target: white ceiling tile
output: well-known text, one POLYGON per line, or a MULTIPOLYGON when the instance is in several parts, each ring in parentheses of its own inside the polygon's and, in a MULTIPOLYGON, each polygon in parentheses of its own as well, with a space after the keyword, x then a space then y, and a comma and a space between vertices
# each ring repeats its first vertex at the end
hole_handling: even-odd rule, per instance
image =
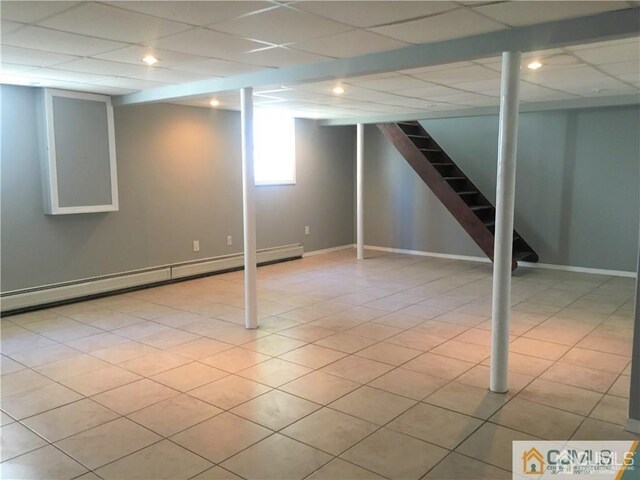
POLYGON ((616 78, 626 83, 633 84, 631 85, 639 86, 640 84, 640 77, 638 74, 634 73, 635 74, 626 74, 616 75, 616 78))
POLYGON ((404 90, 402 92, 403 96, 418 98, 433 98, 433 97, 446 95, 459 93, 459 90, 453 89, 448 87, 435 85, 436 86, 429 86, 421 88, 404 90))
POLYGON ((152 81, 135 79, 132 78, 116 77, 106 79, 95 83, 98 84, 118 88, 136 90, 144 90, 148 89, 167 85, 167 83, 157 82, 152 81))
POLYGON ((566 51, 567 50, 575 51, 596 48, 600 48, 621 45, 629 43, 636 43, 640 41, 640 37, 636 36, 619 39, 615 40, 611 40, 600 42, 594 42, 576 45, 565 47, 566 51))
POLYGON ((513 2, 503 2, 476 7, 475 10, 500 22, 513 26, 528 25, 594 14, 609 11, 630 8, 626 2, 618 1, 547 1, 543 3, 538 1, 515 1, 513 2))
POLYGON ((273 97, 254 97, 254 105, 258 108, 265 107, 270 108, 275 107, 280 108, 288 101, 284 99, 280 99, 273 97))
MULTIPOLYGON (((0 68, 0 85, 31 85, 34 81, 32 78, 26 77, 16 73, 5 71, 0 68)), ((1 95, 1 89, 0 92, 1 95)))
POLYGON ((230 60, 234 60, 239 55, 252 50, 265 47, 265 44, 239 38, 205 29, 198 28, 160 39, 154 42, 154 46, 162 49, 191 54, 230 60))
MULTIPOLYGON (((588 89, 581 90, 577 89, 575 93, 585 97, 601 97, 623 95, 637 95, 640 91, 637 84, 636 86, 623 85, 621 86, 613 86, 604 88, 588 89)), ((640 101, 640 97, 636 100, 640 101)))
POLYGON ((0 65, 0 71, 10 74, 17 74, 28 71, 33 70, 38 67, 20 65, 18 64, 6 63, 3 61, 0 65))
POLYGON ((27 1, 22 0, 18 1, 2 1, 1 8, 1 14, 3 19, 26 23, 37 22, 50 16, 64 11, 81 3, 74 1, 27 1))
POLYGON ((388 98, 392 94, 383 92, 351 86, 346 85, 344 94, 340 95, 341 98, 351 99, 365 101, 375 101, 384 99, 388 98))
MULTIPOLYGON (((469 106, 474 107, 478 107, 499 106, 500 99, 496 97, 485 96, 468 94, 469 95, 461 95, 446 101, 453 104, 469 106)), ((436 99, 439 100, 445 100, 443 99, 436 99)))
POLYGON ((359 27, 369 27, 398 22, 443 12, 458 7, 454 2, 441 1, 433 2, 423 1, 419 2, 413 1, 309 1, 296 3, 294 7, 344 23, 359 27))
POLYGON ((537 85, 530 84, 525 82, 521 82, 520 87, 520 101, 546 101, 576 98, 576 96, 571 94, 554 90, 537 85))
POLYGON ((467 91, 474 92, 482 92, 486 93, 488 91, 497 92, 498 95, 500 91, 500 81, 499 77, 494 79, 484 80, 476 80, 465 82, 457 83, 455 84, 456 88, 467 91))
POLYGON ((259 13, 219 23, 214 26, 216 30, 244 37, 277 44, 291 43, 334 34, 350 30, 349 26, 289 8, 280 7, 259 13))
POLYGON ((175 21, 202 26, 208 25, 274 6, 272 3, 264 1, 118 1, 108 3, 118 7, 175 21))
POLYGON ((392 92, 409 89, 424 87, 428 85, 427 82, 420 79, 404 75, 392 75, 385 78, 372 79, 368 80, 350 79, 346 81, 348 83, 370 89, 392 92))
POLYGON ((577 78, 569 80, 559 80, 546 83, 545 86, 573 94, 580 95, 590 95, 593 93, 605 93, 611 91, 618 91, 626 89, 629 86, 627 86, 618 80, 607 76, 603 76, 596 79, 583 79, 577 78))
POLYGON ((127 63, 117 62, 88 58, 84 58, 76 60, 56 66, 58 69, 75 72, 91 73, 95 74, 111 76, 127 76, 143 72, 148 69, 155 68, 144 65, 135 65, 127 63))
POLYGON ((17 30, 26 26, 26 25, 22 23, 14 22, 2 19, 0 22, 0 33, 2 37, 3 43, 6 36, 11 33, 17 30))
POLYGON ((133 43, 143 42, 169 35, 192 28, 187 25, 119 9, 111 6, 94 3, 83 3, 82 5, 38 23, 43 26, 65 31, 133 43))
POLYGON ((279 67, 296 64, 314 63, 331 59, 328 57, 295 50, 284 47, 271 47, 273 48, 262 49, 236 56, 237 60, 245 63, 257 65, 262 65, 270 67, 279 67))
POLYGON ((372 31, 394 38, 411 43, 429 43, 474 35, 508 28, 503 25, 480 15, 468 9, 458 9, 452 11, 418 20, 380 27, 373 28, 372 31))
POLYGON ((52 30, 51 29, 34 26, 29 26, 2 37, 3 44, 72 55, 88 56, 123 47, 125 44, 117 42, 80 35, 52 30))
POLYGON ((406 107, 417 107, 424 108, 426 104, 432 103, 426 98, 422 98, 408 97, 397 95, 390 95, 384 98, 378 99, 377 98, 376 102, 381 104, 406 107))
POLYGON ((221 60, 212 59, 200 62, 181 65, 178 70, 206 75, 217 76, 228 76, 252 72, 260 70, 265 70, 265 67, 240 63, 221 60))
POLYGON ((49 68, 39 68, 23 74, 38 79, 48 79, 66 81, 79 83, 90 82, 95 82, 109 78, 105 75, 98 75, 87 73, 72 72, 49 68))
POLYGON ((380 111, 384 109, 384 107, 382 104, 370 102, 351 102, 349 103, 340 104, 341 108, 345 108, 358 109, 368 111, 380 111))
POLYGON ((475 99, 482 99, 486 100, 489 98, 485 96, 467 92, 461 92, 459 91, 453 94, 441 95, 433 95, 427 98, 430 100, 433 100, 437 102, 452 103, 466 103, 466 101, 471 101, 475 99))
POLYGON ((354 30, 330 36, 295 43, 293 46, 297 49, 328 56, 341 58, 354 56, 400 48, 407 45, 406 43, 391 39, 375 34, 361 30, 354 30))
POLYGON ((128 63, 140 65, 144 65, 141 59, 148 55, 152 55, 160 61, 155 66, 166 68, 172 68, 181 65, 198 62, 206 60, 206 57, 175 52, 149 47, 133 45, 116 50, 92 56, 99 59, 128 63))
POLYGON ((601 66, 599 68, 608 74, 616 76, 625 75, 634 75, 640 80, 640 60, 635 61, 624 62, 618 63, 613 63, 601 66))
POLYGON ((560 82, 591 81, 595 81, 607 77, 606 75, 589 66, 580 66, 564 69, 551 70, 542 68, 535 71, 525 69, 522 73, 522 78, 530 83, 541 84, 548 84, 560 82))
POLYGON ((300 84, 295 86, 296 89, 306 91, 310 91, 318 93, 332 95, 331 92, 334 87, 343 84, 344 80, 340 79, 333 80, 329 80, 317 82, 313 82, 300 84))
POLYGON ((627 61, 637 61, 640 57, 640 42, 631 42, 612 46, 597 48, 574 50, 574 54, 580 58, 590 63, 597 65, 605 65, 611 63, 615 63, 627 61))
POLYGON ((471 66, 440 70, 414 75, 417 77, 430 82, 446 85, 453 85, 470 81, 491 80, 501 78, 499 73, 479 65, 473 65, 471 66))
POLYGON ((23 77, 17 77, 13 80, 10 78, 0 78, 0 83, 5 83, 21 85, 27 85, 35 87, 44 87, 55 88, 78 91, 84 91, 87 84, 53 79, 38 79, 31 77, 21 76, 23 77))
POLYGON ((325 103, 331 100, 332 97, 303 90, 291 89, 292 90, 282 91, 277 93, 278 97, 283 99, 300 101, 306 101, 316 103, 325 103))
POLYGON ((212 78, 203 75, 162 68, 150 68, 142 72, 133 75, 129 75, 130 78, 160 82, 171 83, 184 83, 208 78, 212 78))
POLYGON ((3 62, 11 63, 15 64, 41 67, 48 66, 70 61, 79 58, 75 56, 53 53, 30 49, 2 45, 0 49, 1 58, 3 62))

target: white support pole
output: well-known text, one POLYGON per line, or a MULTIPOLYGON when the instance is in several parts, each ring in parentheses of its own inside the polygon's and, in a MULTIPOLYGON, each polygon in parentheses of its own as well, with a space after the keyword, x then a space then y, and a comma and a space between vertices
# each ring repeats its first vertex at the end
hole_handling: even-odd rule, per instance
POLYGON ((357 124, 357 147, 356 170, 356 232, 357 254, 357 260, 364 260, 364 227, 363 194, 363 164, 364 142, 364 125, 360 123, 361 124, 357 124))
POLYGON ((244 255, 245 305, 245 328, 250 329, 258 328, 257 317, 257 263, 256 240, 255 204, 254 157, 253 111, 252 88, 248 87, 241 89, 241 122, 242 144, 242 168, 243 204, 244 255))
POLYGON ((515 197, 516 163, 519 97, 520 63, 520 52, 503 52, 502 57, 501 98, 500 106, 496 206, 496 215, 493 276, 492 329, 492 348, 490 390, 494 392, 505 394, 508 390, 508 375, 511 287, 511 277, 514 209, 515 197))

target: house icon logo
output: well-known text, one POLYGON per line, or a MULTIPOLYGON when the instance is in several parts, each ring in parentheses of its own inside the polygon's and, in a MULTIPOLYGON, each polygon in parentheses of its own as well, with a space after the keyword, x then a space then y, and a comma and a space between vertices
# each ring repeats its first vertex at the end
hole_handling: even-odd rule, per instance
POLYGON ((541 475, 543 472, 545 464, 543 455, 534 447, 529 450, 525 450, 523 454, 523 470, 525 474, 534 475, 541 475))

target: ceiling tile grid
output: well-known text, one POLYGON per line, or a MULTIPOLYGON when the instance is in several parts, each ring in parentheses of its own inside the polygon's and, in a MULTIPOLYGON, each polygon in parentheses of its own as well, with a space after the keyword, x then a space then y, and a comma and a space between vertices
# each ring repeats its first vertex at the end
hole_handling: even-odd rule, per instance
MULTIPOLYGON (((355 56, 399 48, 409 44, 434 42, 499 30, 638 6, 635 2, 597 2, 549 1, 541 9, 539 2, 367 1, 295 1, 285 2, 269 1, 116 1, 104 2, 44 1, 2 1, 0 40, 0 81, 88 91, 117 95, 159 86, 355 56), (152 54, 160 61, 152 67, 142 64, 142 56, 152 54)), ((404 112, 498 105, 500 58, 493 58, 334 81, 287 87, 262 98, 261 103, 282 106, 317 117, 344 116, 369 112, 404 112), (346 88, 339 101, 331 91, 339 82, 346 88)), ((523 54, 522 101, 535 101, 637 93, 640 82, 640 55, 638 38, 523 54), (544 67, 537 71, 526 70, 526 63, 539 58, 544 67)), ((238 108, 238 100, 221 102, 221 107, 238 108)), ((198 105, 208 105, 209 99, 200 99, 198 105)))

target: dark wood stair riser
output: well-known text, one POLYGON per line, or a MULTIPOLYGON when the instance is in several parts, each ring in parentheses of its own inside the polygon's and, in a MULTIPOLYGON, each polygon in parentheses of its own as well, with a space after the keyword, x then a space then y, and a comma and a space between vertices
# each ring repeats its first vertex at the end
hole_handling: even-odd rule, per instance
MULTIPOLYGON (((489 258, 493 260, 495 221, 495 208, 416 120, 391 124, 383 124, 377 125, 385 136, 390 140, 411 166, 489 258)), ((513 252, 513 269, 519 261, 537 262, 538 256, 518 233, 514 231, 513 252)))

